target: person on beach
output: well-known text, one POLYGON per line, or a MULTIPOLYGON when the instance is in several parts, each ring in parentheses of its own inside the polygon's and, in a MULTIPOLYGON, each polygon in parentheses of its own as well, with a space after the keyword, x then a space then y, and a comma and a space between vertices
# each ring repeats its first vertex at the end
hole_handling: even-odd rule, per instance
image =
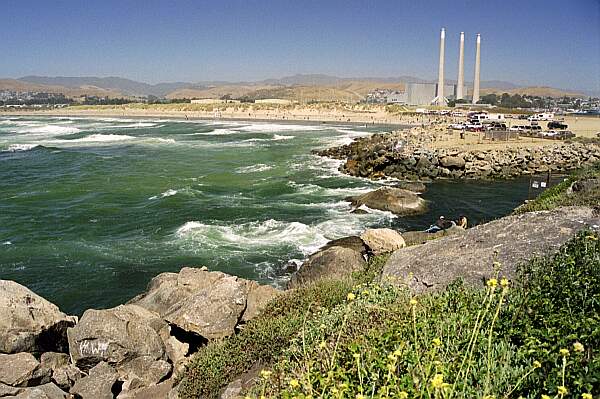
POLYGON ((464 229, 467 229, 468 225, 468 221, 466 217, 467 216, 461 215, 457 221, 456 220, 456 225, 464 229))
POLYGON ((425 232, 428 233, 435 233, 442 230, 445 230, 457 224, 453 221, 450 221, 446 220, 444 216, 440 216, 436 222, 436 223, 430 226, 425 232))

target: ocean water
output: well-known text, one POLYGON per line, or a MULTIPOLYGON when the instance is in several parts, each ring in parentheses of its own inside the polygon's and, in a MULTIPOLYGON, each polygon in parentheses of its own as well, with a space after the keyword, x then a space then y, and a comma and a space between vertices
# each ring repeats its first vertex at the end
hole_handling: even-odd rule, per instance
POLYGON ((339 174, 339 162, 310 155, 311 150, 349 142, 354 138, 391 128, 324 124, 208 121, 190 121, 166 119, 0 117, 0 278, 18 281, 61 307, 66 312, 80 315, 84 309, 110 307, 124 302, 143 291, 151 278, 163 271, 177 271, 183 266, 203 266, 282 287, 289 277, 288 261, 300 261, 331 239, 356 234, 368 227, 383 226, 402 230, 427 228, 440 214, 455 218, 464 212, 474 223, 505 215, 528 196, 528 179, 499 182, 433 182, 424 197, 430 201, 430 212, 419 217, 397 218, 386 212, 374 211, 366 215, 351 214, 346 198, 393 182, 372 182, 339 174))

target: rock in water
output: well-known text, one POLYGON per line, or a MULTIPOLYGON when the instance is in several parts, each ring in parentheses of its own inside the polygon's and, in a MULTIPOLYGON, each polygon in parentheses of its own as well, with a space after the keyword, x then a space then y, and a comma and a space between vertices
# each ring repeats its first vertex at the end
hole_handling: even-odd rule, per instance
POLYGON ((356 197, 352 197, 351 201, 353 205, 358 206, 364 205, 370 208, 391 212, 398 215, 410 215, 422 213, 427 210, 426 201, 421 198, 416 194, 410 191, 402 189, 390 187, 384 187, 356 197))
POLYGON ((520 215, 509 216, 466 230, 464 233, 441 238, 394 252, 384 266, 382 278, 407 286, 416 293, 442 289, 457 278, 462 278, 466 284, 473 286, 483 286, 484 280, 497 276, 493 263, 495 259, 501 263, 500 276, 515 277, 517 265, 533 258, 531 257, 551 254, 580 230, 586 227, 599 228, 600 218, 590 207, 567 207, 549 211, 533 212, 520 215))
POLYGON ((36 360, 34 356, 29 353, 19 353, 17 354, 0 354, 0 383, 15 387, 28 387, 48 383, 50 380, 50 369, 41 367, 40 363, 36 360))
POLYGON ((138 356, 149 356, 156 360, 165 358, 165 349, 158 332, 167 325, 156 313, 135 305, 128 304, 105 310, 87 310, 83 315, 79 323, 68 331, 69 346, 71 357, 76 366, 85 371, 102 361, 118 366, 138 356))
POLYGON ((14 281, 0 280, 0 353, 13 353, 24 352, 41 353, 47 351, 66 351, 68 347, 66 333, 67 328, 73 326, 76 321, 75 317, 68 316, 60 311, 58 307, 14 281))
POLYGON ((360 237, 371 250, 374 255, 378 255, 395 251, 406 246, 405 242, 401 234, 393 230, 385 228, 379 229, 367 229, 360 237))
POLYGON ((363 270, 366 264, 365 260, 361 254, 353 249, 335 246, 320 251, 310 256, 308 260, 301 266, 297 273, 292 276, 288 285, 289 288, 295 288, 301 285, 315 282, 321 279, 330 278, 347 278, 352 272, 363 270))

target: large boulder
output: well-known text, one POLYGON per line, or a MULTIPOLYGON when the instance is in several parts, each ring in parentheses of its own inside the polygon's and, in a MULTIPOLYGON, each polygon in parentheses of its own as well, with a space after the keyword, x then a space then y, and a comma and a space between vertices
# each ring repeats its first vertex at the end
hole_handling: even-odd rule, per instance
POLYGON ((288 284, 288 288, 295 288, 301 285, 315 282, 321 279, 330 278, 347 278, 352 272, 363 270, 366 264, 362 255, 358 252, 352 249, 341 247, 331 247, 313 254, 309 258, 291 278, 288 284))
POLYGON ((117 397, 117 399, 169 399, 176 396, 176 392, 173 387, 173 380, 172 378, 158 384, 145 387, 134 389, 124 389, 117 397))
POLYGON ((464 168, 466 163, 463 157, 457 156, 445 156, 440 159, 440 163, 443 167, 450 168, 464 168))
POLYGON ((466 284, 473 286, 481 286, 486 279, 496 276, 496 271, 493 263, 496 259, 501 265, 499 272, 501 276, 514 277, 518 266, 534 257, 551 254, 583 228, 588 227, 599 229, 600 217, 593 209, 586 207, 566 207, 548 211, 534 212, 510 216, 468 229, 464 233, 441 238, 394 252, 384 266, 382 278, 403 286, 407 285, 415 293, 442 289, 457 278, 462 278, 466 284))
POLYGON ((416 181, 402 181, 404 182, 399 182, 394 185, 397 189, 398 188, 421 194, 427 191, 427 187, 424 183, 416 181))
POLYGON ((57 306, 46 300, 25 287, 13 281, 0 280, 0 353, 11 353, 26 352, 41 353, 47 351, 66 351, 68 347, 66 336, 66 330, 75 324, 76 319, 61 312, 57 306))
POLYGON ((85 371, 102 361, 118 366, 138 356, 149 356, 156 360, 165 358, 165 350, 164 345, 158 333, 166 325, 159 315, 140 306, 129 304, 106 310, 87 310, 83 315, 79 323, 68 331, 69 348, 71 357, 76 366, 85 371))
POLYGON ((118 374, 107 362, 101 362, 94 367, 89 371, 89 375, 77 381, 70 391, 73 394, 77 397, 83 399, 113 399, 115 395, 114 389, 118 379, 118 374))
POLYGON ((133 299, 129 304, 135 304, 157 313, 175 327, 200 336, 207 339, 219 338, 233 334, 236 326, 241 321, 247 321, 259 314, 269 300, 280 292, 272 287, 260 285, 252 281, 246 280, 220 272, 210 272, 203 268, 193 268, 185 267, 178 273, 164 273, 154 278, 145 293, 133 299))
POLYGON ((361 234, 361 238, 370 249, 373 254, 376 255, 392 252, 398 249, 406 246, 404 239, 399 233, 393 230, 385 228, 378 229, 367 229, 361 234))
POLYGON ((434 233, 429 233, 422 231, 411 231, 403 232, 402 236, 407 246, 411 246, 425 243, 434 239, 456 234, 462 234, 466 231, 464 228, 457 226, 453 226, 445 230, 441 230, 434 233))
POLYGON ((172 365, 164 360, 156 360, 149 356, 141 356, 127 363, 118 369, 119 379, 125 381, 122 388, 125 390, 134 390, 140 388, 157 384, 166 378, 171 373, 172 365))
POLYGON ((189 332, 197 334, 207 339, 222 338, 233 334, 236 326, 246 308, 246 302, 248 294, 248 288, 246 284, 234 276, 224 276, 217 280, 207 289, 199 290, 185 300, 177 303, 171 307, 164 317, 169 323, 189 332))
POLYGON ((417 214, 425 212, 427 208, 426 201, 413 192, 402 189, 390 187, 384 187, 374 191, 358 196, 349 199, 352 204, 356 206, 364 205, 370 208, 391 212, 398 215, 408 215, 417 214))
POLYGON ((14 387, 28 387, 48 383, 50 380, 50 370, 41 366, 40 362, 38 362, 32 354, 23 352, 16 354, 0 354, 0 384, 3 384, 14 387))

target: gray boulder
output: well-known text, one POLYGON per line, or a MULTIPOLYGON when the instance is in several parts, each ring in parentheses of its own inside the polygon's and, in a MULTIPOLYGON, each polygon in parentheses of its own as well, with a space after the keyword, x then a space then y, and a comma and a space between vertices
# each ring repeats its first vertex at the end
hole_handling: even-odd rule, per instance
POLYGON ((50 369, 43 368, 33 355, 29 353, 22 352, 17 354, 0 354, 0 383, 14 387, 27 387, 44 384, 50 382, 50 369))
POLYGON ((176 392, 173 387, 173 379, 169 379, 156 385, 149 386, 131 390, 123 390, 117 397, 117 399, 167 399, 172 397, 176 397, 176 392), (171 394, 172 390, 175 393, 171 394))
POLYGON ((47 351, 67 351, 66 329, 74 325, 77 319, 61 312, 58 307, 33 292, 27 288, 13 281, 0 280, 0 353, 9 353, 28 352, 39 353, 47 351))
POLYGON ((411 246, 425 243, 428 241, 439 238, 456 234, 462 234, 466 231, 464 228, 457 226, 452 226, 450 228, 433 233, 429 233, 422 231, 411 231, 403 232, 402 235, 403 239, 405 240, 406 246, 411 246))
POLYGON ((424 183, 416 181, 403 181, 405 182, 400 182, 394 185, 397 189, 398 188, 410 191, 416 193, 421 194, 427 191, 427 187, 424 183))
POLYGON ((393 230, 385 228, 378 229, 367 229, 361 234, 361 238, 370 249, 373 254, 376 255, 392 252, 398 249, 406 246, 404 239, 399 233, 393 230))
POLYGON ((52 383, 49 383, 35 387, 22 389, 15 397, 15 399, 63 399, 67 398, 68 394, 52 383))
POLYGON ((287 288, 295 288, 301 285, 312 283, 324 278, 345 278, 351 275, 352 272, 363 270, 366 264, 362 255, 358 252, 352 249, 337 246, 331 247, 313 254, 309 258, 291 278, 287 288))
POLYGON ((164 273, 153 279, 149 285, 147 292, 133 299, 130 303, 135 304, 157 313, 174 326, 207 339, 219 338, 233 334, 235 328, 240 321, 247 321, 256 316, 269 300, 280 292, 272 287, 258 285, 257 283, 219 272, 210 272, 203 268, 191 268, 185 267, 178 273, 164 273))
POLYGON ((465 166, 465 161, 463 157, 457 156, 445 156, 440 159, 440 163, 443 167, 450 168, 464 168, 465 166))
POLYGON ((104 310, 87 310, 83 315, 79 323, 68 331, 69 348, 71 357, 76 366, 85 371, 103 361, 107 362, 112 365, 118 366, 138 356, 149 356, 156 360, 165 358, 165 350, 164 345, 158 333, 166 324, 157 313, 148 310, 136 305, 122 305, 115 308, 104 310))
POLYGON ((409 215, 422 213, 427 210, 426 201, 421 198, 416 194, 410 191, 391 187, 384 187, 368 193, 350 199, 352 204, 356 206, 364 205, 370 208, 386 211, 389 211, 398 215, 409 215))
POLYGON ((500 276, 511 278, 515 276, 518 265, 531 259, 531 257, 551 254, 580 230, 586 227, 600 229, 600 216, 588 207, 566 207, 549 211, 535 212, 509 216, 466 230, 464 234, 443 237, 420 245, 410 247, 394 252, 384 266, 382 278, 400 285, 406 284, 413 291, 417 293, 444 288, 457 278, 462 278, 466 284, 473 286, 481 286, 485 280, 496 275, 496 271, 493 265, 494 259, 501 263, 500 276))
POLYGON ((114 397, 113 388, 118 379, 118 374, 107 362, 101 362, 94 367, 89 371, 89 375, 77 381, 69 392, 83 399, 113 399, 114 397))
POLYGON ((0 398, 7 397, 12 397, 23 391, 23 388, 15 387, 10 386, 2 383, 0 383, 0 398))

